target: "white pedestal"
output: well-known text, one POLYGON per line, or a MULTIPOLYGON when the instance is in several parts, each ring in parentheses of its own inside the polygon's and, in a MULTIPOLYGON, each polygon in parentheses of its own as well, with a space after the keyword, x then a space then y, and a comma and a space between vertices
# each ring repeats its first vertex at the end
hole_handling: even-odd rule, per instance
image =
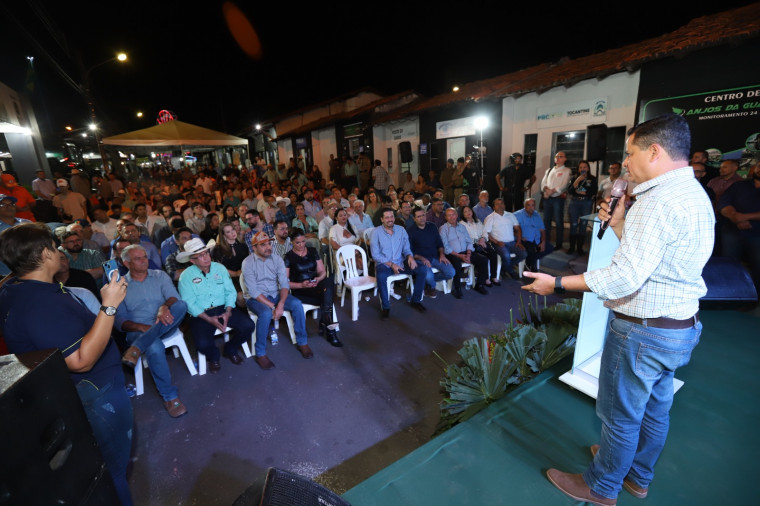
MULTIPOLYGON (((597 399, 601 355, 609 317, 609 310, 603 305, 603 301, 592 293, 584 293, 583 302, 573 361, 572 369, 558 378, 563 382, 593 398, 597 399)), ((601 240, 597 238, 600 224, 595 215, 590 215, 582 218, 592 220, 594 224, 588 262, 588 271, 610 265, 612 256, 619 246, 619 241, 613 230, 608 229, 601 240)), ((677 392, 684 383, 680 380, 674 378, 674 392, 677 392)))

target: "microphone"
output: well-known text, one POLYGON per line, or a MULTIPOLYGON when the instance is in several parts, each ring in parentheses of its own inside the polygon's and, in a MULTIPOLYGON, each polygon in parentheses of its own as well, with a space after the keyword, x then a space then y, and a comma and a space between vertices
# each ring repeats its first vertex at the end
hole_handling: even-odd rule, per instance
MULTIPOLYGON (((611 192, 611 199, 609 205, 609 210, 610 220, 619 202, 620 198, 626 194, 627 185, 628 185, 627 181, 619 177, 614 183, 611 192)), ((609 226, 609 219, 602 222, 597 238, 601 240, 606 230, 609 226)))

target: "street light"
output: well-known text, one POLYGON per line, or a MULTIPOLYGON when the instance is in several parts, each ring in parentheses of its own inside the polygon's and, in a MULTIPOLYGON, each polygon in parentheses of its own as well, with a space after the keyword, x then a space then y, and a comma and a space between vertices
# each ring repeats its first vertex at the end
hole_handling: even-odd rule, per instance
POLYGON ((128 59, 126 53, 121 52, 115 56, 90 67, 85 71, 84 76, 83 91, 88 101, 88 105, 90 110, 91 122, 90 129, 94 131, 95 140, 100 154, 104 172, 108 172, 108 163, 107 158, 100 141, 100 134, 97 125, 94 100, 91 92, 90 79, 90 74, 94 69, 106 64, 115 61, 124 62, 128 59))

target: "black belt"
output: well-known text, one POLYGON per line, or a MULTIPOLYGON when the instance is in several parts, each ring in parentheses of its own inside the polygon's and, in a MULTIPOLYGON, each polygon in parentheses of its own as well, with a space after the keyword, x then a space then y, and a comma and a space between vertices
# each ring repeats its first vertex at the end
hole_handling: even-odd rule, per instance
POLYGON ((656 318, 643 319, 612 311, 616 318, 631 322, 644 326, 656 328, 671 329, 684 329, 692 327, 699 321, 699 317, 698 313, 688 319, 682 320, 661 317, 656 318))

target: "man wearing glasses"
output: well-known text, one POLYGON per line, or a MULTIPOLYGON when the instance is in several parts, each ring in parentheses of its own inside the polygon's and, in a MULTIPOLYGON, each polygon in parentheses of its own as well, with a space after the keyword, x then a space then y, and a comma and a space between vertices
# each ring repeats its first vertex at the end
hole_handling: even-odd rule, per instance
POLYGON ((19 224, 31 222, 29 220, 16 217, 16 208, 17 198, 4 194, 0 194, 0 232, 19 224))

